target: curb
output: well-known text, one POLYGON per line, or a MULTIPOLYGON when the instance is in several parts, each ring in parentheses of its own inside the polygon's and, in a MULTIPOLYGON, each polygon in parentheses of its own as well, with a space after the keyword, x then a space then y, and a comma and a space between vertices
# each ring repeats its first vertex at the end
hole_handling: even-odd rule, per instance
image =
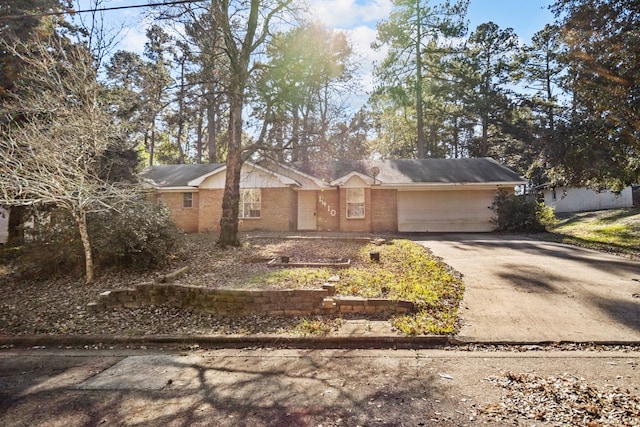
POLYGON ((0 347, 5 348, 62 347, 110 346, 119 347, 184 347, 220 349, 225 348, 276 348, 309 349, 433 349, 445 347, 464 347, 472 345, 516 347, 520 346, 545 347, 556 347, 566 345, 605 346, 603 347, 620 346, 640 347, 640 341, 507 341, 486 341, 448 336, 351 336, 347 337, 267 336, 132 336, 107 335, 37 335, 33 336, 0 336, 0 347))
POLYGON ((310 337, 280 336, 137 336, 92 335, 80 336, 52 336, 8 336, 0 337, 0 347, 9 347, 28 348, 37 346, 60 347, 111 346, 184 346, 202 348, 275 348, 308 349, 424 349, 435 348, 452 345, 452 338, 445 336, 427 336, 413 337, 391 336, 310 337))

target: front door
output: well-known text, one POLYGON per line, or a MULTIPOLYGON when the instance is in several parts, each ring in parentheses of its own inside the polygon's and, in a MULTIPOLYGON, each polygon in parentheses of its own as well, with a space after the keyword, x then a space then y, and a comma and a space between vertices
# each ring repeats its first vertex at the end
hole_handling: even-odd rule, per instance
POLYGON ((297 228, 299 231, 310 230, 316 231, 317 227, 316 198, 316 191, 298 191, 298 226, 297 228))

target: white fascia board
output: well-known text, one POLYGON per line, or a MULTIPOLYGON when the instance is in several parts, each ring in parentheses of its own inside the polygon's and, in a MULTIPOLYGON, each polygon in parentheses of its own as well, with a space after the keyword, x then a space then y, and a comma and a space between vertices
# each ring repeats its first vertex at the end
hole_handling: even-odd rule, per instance
POLYGON ((394 188, 400 191, 414 191, 419 189, 430 190, 435 190, 439 189, 446 190, 457 190, 465 188, 472 189, 486 189, 509 188, 527 184, 527 181, 514 181, 512 182, 503 182, 469 183, 421 183, 399 184, 382 184, 381 187, 388 188, 394 188))
POLYGON ((330 185, 333 186, 342 186, 347 182, 353 177, 357 177, 361 179, 369 185, 381 185, 380 181, 376 181, 371 177, 362 173, 354 171, 331 182, 330 185))
POLYGON ((199 192, 198 188, 187 186, 181 186, 177 187, 156 187, 156 190, 161 193, 166 192, 199 192))
POLYGON ((202 182, 211 176, 215 175, 221 172, 226 170, 227 167, 226 164, 221 167, 215 170, 201 176, 188 182, 187 185, 195 187, 199 187, 202 182))
MULTIPOLYGON (((301 186, 298 182, 283 175, 282 175, 250 162, 246 162, 242 165, 248 165, 267 174, 274 176, 284 184, 288 185, 301 186)), ((188 185, 198 187, 208 178, 221 172, 226 171, 227 166, 223 164, 223 166, 213 171, 188 182, 188 185)))
POLYGON ((141 184, 143 188, 147 188, 160 189, 161 187, 156 184, 155 181, 152 180, 147 178, 143 178, 141 184))
POLYGON ((305 178, 310 180, 315 183, 318 187, 322 188, 326 188, 330 187, 330 185, 318 178, 305 173, 289 166, 279 163, 278 162, 279 167, 281 167, 290 171, 295 174, 297 174, 305 178))
POLYGON ((285 185, 289 185, 300 186, 300 183, 290 178, 285 176, 253 163, 245 162, 245 164, 248 164, 252 166, 252 167, 265 173, 271 175, 275 177, 285 185))

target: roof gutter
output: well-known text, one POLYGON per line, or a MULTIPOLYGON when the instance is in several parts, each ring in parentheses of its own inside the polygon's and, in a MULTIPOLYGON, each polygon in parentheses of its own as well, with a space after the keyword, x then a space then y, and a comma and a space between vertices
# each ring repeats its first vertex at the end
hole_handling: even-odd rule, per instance
POLYGON ((165 192, 198 192, 199 190, 197 187, 185 186, 168 187, 154 186, 154 189, 158 191, 165 192))
POLYGON ((406 189, 425 188, 441 188, 454 189, 462 187, 470 187, 474 188, 483 187, 488 188, 511 187, 519 185, 526 185, 528 181, 517 181, 507 182, 501 181, 499 182, 491 182, 469 183, 414 183, 392 184, 381 183, 379 186, 389 188, 396 188, 399 190, 406 189))

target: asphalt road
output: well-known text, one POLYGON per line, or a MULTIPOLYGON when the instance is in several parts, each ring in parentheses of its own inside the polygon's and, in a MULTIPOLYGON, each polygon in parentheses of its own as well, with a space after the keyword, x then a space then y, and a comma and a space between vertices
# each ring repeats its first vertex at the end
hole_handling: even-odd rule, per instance
POLYGON ((458 338, 471 341, 507 341, 530 342, 542 341, 607 342, 640 342, 640 267, 640 262, 577 247, 534 240, 516 236, 489 234, 438 234, 415 239, 464 275, 465 295, 461 308, 464 324, 458 338))
MULTIPOLYGON (((510 372, 521 374, 533 372, 542 376, 574 375, 590 386, 608 392, 617 388, 637 396, 640 392, 640 377, 637 372, 640 352, 627 350, 607 351, 523 351, 371 350, 158 350, 94 350, 0 349, 0 425, 9 427, 20 426, 275 426, 476 426, 488 420, 482 409, 501 408, 503 389, 488 378, 510 372)), ((521 415, 507 415, 491 425, 545 426, 556 425, 529 418, 530 414, 525 410, 521 415)))

